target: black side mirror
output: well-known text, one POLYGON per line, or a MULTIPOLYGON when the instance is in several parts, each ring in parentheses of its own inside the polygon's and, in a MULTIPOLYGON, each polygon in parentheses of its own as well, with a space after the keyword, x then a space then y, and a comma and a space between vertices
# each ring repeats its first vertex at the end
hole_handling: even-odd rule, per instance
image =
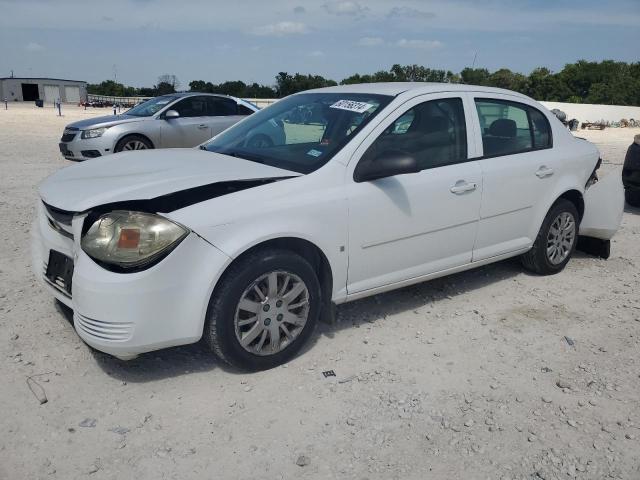
POLYGON ((358 183, 375 180, 402 174, 417 173, 421 171, 416 159, 408 153, 395 150, 384 151, 373 159, 369 161, 360 162, 356 168, 354 174, 354 181, 358 183))

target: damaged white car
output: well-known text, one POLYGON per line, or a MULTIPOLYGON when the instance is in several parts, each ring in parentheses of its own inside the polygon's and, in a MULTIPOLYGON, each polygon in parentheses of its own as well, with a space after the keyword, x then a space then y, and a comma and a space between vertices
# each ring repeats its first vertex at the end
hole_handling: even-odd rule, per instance
POLYGON ((295 94, 243 120, 199 148, 132 152, 67 167, 50 176, 39 188, 38 217, 33 230, 33 266, 54 296, 73 309, 75 329, 86 344, 125 360, 151 350, 196 342, 203 336, 218 357, 248 371, 269 368, 290 360, 309 338, 319 317, 331 317, 334 305, 519 255, 526 268, 540 274, 554 274, 565 268, 581 236, 586 248, 608 257, 608 242, 619 227, 625 198, 619 174, 597 181, 599 153, 591 143, 574 137, 548 110, 526 96, 500 89, 448 84, 392 83, 333 87, 295 94), (256 131, 281 130, 267 142, 249 142, 256 131))

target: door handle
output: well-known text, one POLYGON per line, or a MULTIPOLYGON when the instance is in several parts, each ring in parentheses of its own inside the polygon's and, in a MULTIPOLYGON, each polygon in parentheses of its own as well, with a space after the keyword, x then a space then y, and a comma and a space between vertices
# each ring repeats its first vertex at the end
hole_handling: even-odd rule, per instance
POLYGON ((474 190, 478 187, 476 183, 469 183, 463 180, 459 180, 457 183, 450 188, 451 192, 458 195, 474 190))
POLYGON ((204 129, 208 128, 208 125, 204 124, 200 124, 196 127, 199 129, 204 129))
POLYGON ((554 171, 554 170, 543 165, 536 172, 536 176, 541 179, 553 175, 554 171))

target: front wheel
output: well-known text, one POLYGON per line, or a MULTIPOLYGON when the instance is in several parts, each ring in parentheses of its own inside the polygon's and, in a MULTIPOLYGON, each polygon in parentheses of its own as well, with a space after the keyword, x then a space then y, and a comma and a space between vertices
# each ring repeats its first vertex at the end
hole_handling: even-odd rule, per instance
POLYGON ((120 140, 117 144, 114 150, 115 153, 125 151, 151 149, 154 147, 146 138, 138 135, 128 135, 120 140))
POLYGON ((521 257, 523 265, 529 270, 542 275, 548 275, 557 273, 563 270, 573 254, 577 243, 579 220, 577 209, 573 203, 565 199, 559 199, 552 207, 545 218, 532 248, 521 257))
POLYGON ((224 274, 210 301, 204 335, 208 344, 217 356, 228 363, 244 370, 254 371, 268 369, 287 362, 297 353, 311 335, 321 311, 321 289, 316 273, 306 260, 293 252, 276 249, 268 249, 254 252, 241 259, 224 274))

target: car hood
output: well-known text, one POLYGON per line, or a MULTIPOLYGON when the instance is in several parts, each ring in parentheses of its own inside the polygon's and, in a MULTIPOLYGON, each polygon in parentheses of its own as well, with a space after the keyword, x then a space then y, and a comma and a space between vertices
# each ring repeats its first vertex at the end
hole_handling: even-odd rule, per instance
POLYGON ((90 160, 61 169, 46 179, 39 187, 40 196, 45 203, 53 207, 70 212, 82 212, 98 206, 112 203, 139 200, 151 200, 178 192, 187 192, 192 189, 202 193, 204 186, 223 183, 228 186, 230 182, 246 183, 250 180, 266 180, 301 175, 295 172, 261 164, 229 156, 191 148, 189 149, 172 149, 125 152, 90 160))
POLYGON ((97 117, 93 117, 88 119, 82 120, 68 124, 66 128, 76 128, 82 130, 93 128, 109 127, 124 123, 131 123, 150 119, 153 117, 143 117, 131 116, 124 114, 120 115, 110 115, 97 117))

